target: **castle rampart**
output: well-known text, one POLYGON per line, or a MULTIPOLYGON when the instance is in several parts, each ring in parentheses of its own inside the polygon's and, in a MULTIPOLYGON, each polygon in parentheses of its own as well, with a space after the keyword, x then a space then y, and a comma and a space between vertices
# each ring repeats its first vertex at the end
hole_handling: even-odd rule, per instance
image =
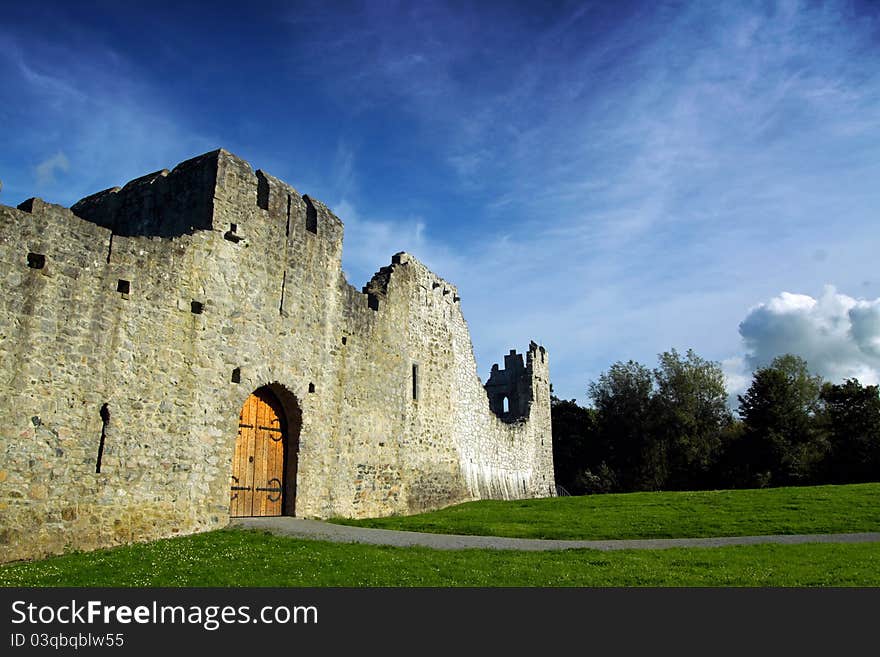
POLYGON ((0 304, 0 416, 3 436, 0 463, 0 558, 7 561, 225 526, 239 493, 281 513, 314 517, 383 515, 415 512, 472 499, 553 495, 548 361, 545 349, 532 343, 516 376, 516 417, 498 417, 480 381, 457 289, 406 253, 397 254, 360 291, 347 283, 341 269, 343 223, 321 203, 222 149, 81 200, 69 209, 32 199, 15 208, 0 206, 0 252, 3 294, 0 304), (267 415, 250 424, 243 414, 258 391, 267 415), (266 461, 263 445, 278 446, 278 462, 266 461), (245 484, 235 467, 252 468, 245 484))

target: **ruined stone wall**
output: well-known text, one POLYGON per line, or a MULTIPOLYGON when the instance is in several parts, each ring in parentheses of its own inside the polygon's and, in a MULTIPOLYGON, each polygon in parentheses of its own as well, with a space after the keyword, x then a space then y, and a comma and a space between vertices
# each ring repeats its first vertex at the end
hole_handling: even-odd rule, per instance
POLYGON ((507 424, 491 412, 479 377, 457 290, 407 254, 399 254, 360 292, 347 283, 341 271, 342 224, 324 205, 224 151, 217 151, 80 201, 73 211, 32 199, 16 209, 0 206, 0 536, 0 560, 10 560, 215 528, 228 522, 230 473, 239 413, 246 398, 261 385, 275 384, 302 413, 296 497, 296 515, 319 517, 406 513, 484 497, 509 498, 553 494, 548 369, 545 350, 533 344, 526 357, 533 386, 526 418, 507 424), (103 435, 101 472, 94 471, 103 435))

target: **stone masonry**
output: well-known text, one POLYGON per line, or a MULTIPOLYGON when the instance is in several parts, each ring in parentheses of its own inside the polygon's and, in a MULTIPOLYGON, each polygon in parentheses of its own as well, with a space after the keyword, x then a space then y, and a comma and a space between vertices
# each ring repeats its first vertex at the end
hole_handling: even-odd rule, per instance
POLYGON ((35 558, 72 549, 82 550, 223 527, 229 522, 231 466, 242 406, 253 391, 269 385, 299 437, 288 457, 285 513, 308 517, 358 517, 413 513, 473 499, 509 499, 554 495, 548 357, 544 348, 532 342, 525 356, 510 352, 501 371, 496 364, 486 388, 480 381, 457 289, 408 254, 398 253, 359 291, 347 283, 341 269, 343 224, 325 205, 220 149, 81 200, 69 209, 31 198, 16 208, 0 206, 0 561, 35 558))

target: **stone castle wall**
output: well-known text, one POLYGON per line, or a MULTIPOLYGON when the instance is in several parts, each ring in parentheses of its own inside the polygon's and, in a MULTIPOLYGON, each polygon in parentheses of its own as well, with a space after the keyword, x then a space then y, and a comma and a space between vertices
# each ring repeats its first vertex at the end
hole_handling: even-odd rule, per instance
POLYGON ((15 209, 0 205, 0 512, 0 560, 6 561, 216 528, 228 523, 231 465, 241 407, 253 390, 271 384, 291 413, 301 413, 295 515, 362 517, 415 512, 473 499, 553 495, 548 358, 544 349, 532 343, 525 357, 530 401, 518 418, 493 414, 479 377, 457 289, 407 254, 398 254, 360 292, 347 283, 341 271, 343 224, 324 206, 222 149, 92 196, 68 209, 33 199, 15 209), (101 443, 101 472, 95 470, 101 443))

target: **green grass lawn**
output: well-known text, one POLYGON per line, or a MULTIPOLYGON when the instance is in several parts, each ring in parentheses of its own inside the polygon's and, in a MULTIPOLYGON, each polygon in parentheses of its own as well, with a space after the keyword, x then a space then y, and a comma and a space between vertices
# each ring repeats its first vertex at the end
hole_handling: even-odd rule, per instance
POLYGON ((439 533, 563 539, 605 539, 695 537, 830 533, 880 531, 880 483, 854 485, 687 492, 655 492, 568 497, 515 501, 483 501, 467 503, 420 515, 357 520, 333 519, 336 523, 370 527, 439 533))
POLYGON ((133 587, 172 586, 226 587, 247 586, 734 586, 880 586, 880 543, 777 545, 602 552, 591 550, 573 550, 554 552, 524 552, 481 550, 443 551, 420 548, 397 548, 297 540, 244 530, 224 530, 86 553, 71 554, 39 561, 10 564, 0 567, 0 586, 110 586, 133 587))

